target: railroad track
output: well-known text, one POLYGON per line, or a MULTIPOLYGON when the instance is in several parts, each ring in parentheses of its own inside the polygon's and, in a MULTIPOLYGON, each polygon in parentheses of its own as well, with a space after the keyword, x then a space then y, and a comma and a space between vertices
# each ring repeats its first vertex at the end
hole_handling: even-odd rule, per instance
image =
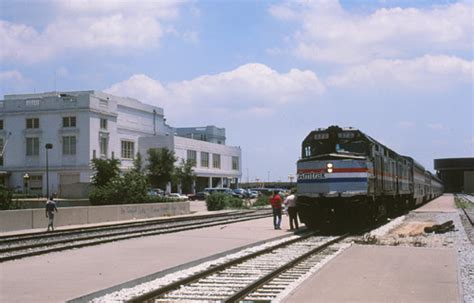
MULTIPOLYGON (((171 283, 162 284, 144 293, 142 289, 139 295, 129 294, 125 301, 134 302, 231 302, 247 301, 252 302, 269 302, 274 299, 292 283, 296 283, 302 276, 307 275, 311 268, 319 264, 329 255, 333 254, 344 246, 343 241, 349 234, 338 236, 322 236, 313 230, 300 236, 295 236, 265 248, 233 258, 229 261, 219 264, 215 264, 204 270, 176 279, 171 283)), ((106 302, 112 298, 117 299, 112 293, 109 297, 96 298, 91 302, 106 302)), ((118 301, 124 301, 121 297, 118 301)))
POLYGON ((0 262, 69 249, 95 245, 127 239, 182 231, 232 223, 271 216, 270 210, 259 210, 257 211, 243 211, 207 216, 188 217, 164 220, 155 220, 140 222, 135 222, 104 226, 83 228, 46 233, 26 234, 0 237, 0 262))
POLYGON ((463 199, 471 203, 473 207, 467 208, 461 208, 471 225, 472 226, 474 226, 474 196, 470 195, 463 194, 459 194, 458 196, 463 199))

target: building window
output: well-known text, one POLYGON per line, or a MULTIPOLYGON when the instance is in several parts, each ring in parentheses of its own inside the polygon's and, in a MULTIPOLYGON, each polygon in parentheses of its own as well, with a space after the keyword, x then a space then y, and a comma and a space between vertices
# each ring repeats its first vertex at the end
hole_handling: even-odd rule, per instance
POLYGON ((239 157, 233 156, 232 159, 232 169, 235 170, 239 170, 239 157))
POLYGON ((215 154, 211 155, 213 156, 213 168, 217 168, 219 169, 221 165, 221 159, 220 154, 215 154))
POLYGON ((197 152, 193 150, 187 150, 187 160, 192 161, 192 166, 196 166, 197 156, 197 152))
POLYGON ((37 191, 41 192, 42 191, 43 183, 42 176, 40 175, 31 175, 29 181, 29 189, 33 191, 37 191))
POLYGON ((121 141, 121 157, 127 159, 133 159, 134 153, 134 142, 130 141, 121 141))
POLYGON ((101 117, 100 122, 100 128, 106 130, 107 128, 107 119, 102 119, 101 117))
POLYGON ((76 127, 76 117, 74 116, 71 116, 67 117, 63 117, 63 126, 64 128, 69 127, 76 127))
POLYGON ((100 140, 100 153, 101 157, 107 157, 108 141, 107 137, 101 137, 100 140))
POLYGON ((201 167, 209 167, 209 153, 207 152, 201 152, 201 167))
POLYGON ((38 156, 39 154, 39 138, 37 137, 28 137, 30 138, 26 138, 26 156, 38 156))
POLYGON ((4 128, 4 121, 2 120, 0 120, 0 130, 3 130, 4 128))
POLYGON ((63 155, 75 155, 76 153, 76 137, 74 136, 64 136, 62 137, 63 151, 63 155))
POLYGON ((39 118, 27 118, 26 121, 26 128, 29 129, 35 129, 39 128, 39 118))

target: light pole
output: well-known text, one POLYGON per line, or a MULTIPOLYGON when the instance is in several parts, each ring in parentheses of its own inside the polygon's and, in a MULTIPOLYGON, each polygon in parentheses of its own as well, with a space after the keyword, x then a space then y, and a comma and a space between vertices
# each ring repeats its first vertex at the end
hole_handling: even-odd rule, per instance
POLYGON ((45 146, 46 152, 46 188, 46 194, 48 200, 49 198, 49 171, 48 154, 48 150, 53 148, 53 145, 51 143, 47 143, 45 146))
POLYGON ((292 187, 292 183, 294 178, 294 175, 290 174, 289 173, 288 178, 290 182, 290 189, 292 187))
POLYGON ((28 173, 25 173, 23 177, 25 190, 25 193, 28 194, 28 183, 30 176, 29 177, 28 173))

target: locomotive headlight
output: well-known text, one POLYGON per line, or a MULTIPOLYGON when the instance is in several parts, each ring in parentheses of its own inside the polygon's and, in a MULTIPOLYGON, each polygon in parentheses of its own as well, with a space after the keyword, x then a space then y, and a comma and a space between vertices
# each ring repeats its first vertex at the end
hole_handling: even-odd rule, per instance
POLYGON ((332 173, 333 171, 333 164, 331 163, 327 163, 326 166, 327 167, 327 171, 328 173, 332 173))

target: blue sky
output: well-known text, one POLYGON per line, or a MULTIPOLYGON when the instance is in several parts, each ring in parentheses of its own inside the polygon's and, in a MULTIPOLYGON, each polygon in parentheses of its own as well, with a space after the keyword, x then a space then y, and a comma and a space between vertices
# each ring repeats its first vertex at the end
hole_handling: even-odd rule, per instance
POLYGON ((413 157, 432 171, 434 158, 474 156, 473 57, 473 1, 307 1, 299 0, 277 1, 165 1, 83 0, 50 1, 0 0, 0 95, 59 90, 102 90, 116 95, 132 97, 164 108, 168 123, 177 127, 212 125, 226 128, 228 145, 242 146, 242 180, 288 180, 288 174, 294 174, 302 140, 312 129, 334 125, 356 127, 400 153, 413 157))

